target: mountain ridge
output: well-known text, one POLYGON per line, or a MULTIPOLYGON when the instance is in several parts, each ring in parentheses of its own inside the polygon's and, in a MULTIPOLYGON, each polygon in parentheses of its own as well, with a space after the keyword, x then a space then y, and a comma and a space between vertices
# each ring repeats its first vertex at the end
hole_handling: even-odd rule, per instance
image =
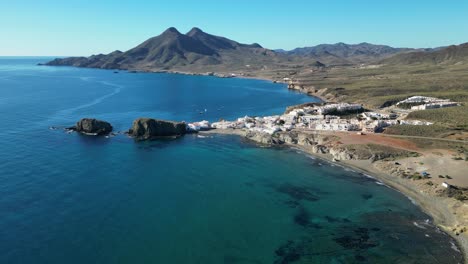
POLYGON ((381 63, 386 64, 401 64, 410 65, 426 63, 431 64, 447 64, 468 63, 468 43, 463 43, 459 45, 453 45, 434 49, 418 51, 405 54, 399 54, 389 58, 382 60, 381 63))
POLYGON ((438 63, 445 61, 458 62, 457 57, 468 57, 463 47, 451 46, 446 48, 428 49, 395 48, 387 45, 377 45, 364 42, 357 44, 348 44, 341 42, 333 44, 324 44, 308 47, 298 48, 288 51, 267 49, 256 43, 250 44, 245 44, 220 36, 212 35, 196 27, 183 34, 174 27, 170 27, 159 35, 148 39, 135 47, 124 52, 117 50, 108 54, 100 54, 87 57, 72 57, 53 60, 45 64, 53 66, 71 66, 110 69, 141 70, 145 71, 174 70, 191 72, 226 71, 260 71, 290 68, 322 68, 326 66, 353 65, 367 63, 400 64, 410 64, 419 61, 432 61, 438 63))
POLYGON ((159 35, 148 39, 137 46, 125 52, 117 51, 112 52, 106 55, 103 54, 93 55, 89 57, 73 57, 60 59, 56 59, 47 63, 46 65, 86 67, 116 69, 166 69, 185 67, 189 65, 210 65, 229 64, 231 61, 222 58, 236 57, 239 60, 237 64, 246 63, 250 63, 252 60, 247 57, 272 56, 275 54, 264 48, 258 44, 244 44, 222 37, 209 34, 204 32, 200 29, 195 27, 185 34, 180 33, 176 28, 171 27, 159 35))

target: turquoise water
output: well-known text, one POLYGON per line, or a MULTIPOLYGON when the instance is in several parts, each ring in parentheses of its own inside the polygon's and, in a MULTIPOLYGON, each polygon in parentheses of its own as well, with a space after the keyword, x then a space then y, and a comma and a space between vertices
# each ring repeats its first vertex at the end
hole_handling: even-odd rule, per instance
POLYGON ((123 135, 108 139, 68 134, 61 130, 48 130, 50 126, 66 127, 85 115, 111 121, 117 130, 128 129, 133 119, 142 116, 191 121, 229 119, 244 115, 281 113, 286 106, 312 100, 303 95, 290 92, 282 86, 263 81, 161 74, 137 74, 99 70, 34 66, 46 58, 1 58, 0 63, 0 198, 0 263, 459 263, 462 257, 454 248, 452 239, 434 227, 423 213, 404 196, 361 174, 314 159, 293 149, 261 148, 238 137, 220 135, 202 138, 192 134, 181 139, 137 143, 123 135))

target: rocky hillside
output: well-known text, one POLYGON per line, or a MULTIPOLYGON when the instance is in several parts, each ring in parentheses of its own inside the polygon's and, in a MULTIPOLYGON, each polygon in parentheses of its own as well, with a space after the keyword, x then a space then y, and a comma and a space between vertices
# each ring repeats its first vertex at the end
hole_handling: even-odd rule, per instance
POLYGON ((400 54, 384 60, 381 62, 384 64, 400 65, 421 64, 460 64, 468 62, 468 42, 460 45, 454 45, 442 48, 427 51, 409 52, 411 53, 400 54))
POLYGON ((412 51, 415 49, 401 48, 395 48, 384 45, 376 45, 368 43, 353 44, 339 43, 335 44, 323 44, 311 47, 297 48, 293 50, 284 52, 287 54, 305 57, 319 58, 322 61, 328 62, 330 64, 351 64, 355 63, 368 62, 373 60, 385 58, 397 54, 412 51))

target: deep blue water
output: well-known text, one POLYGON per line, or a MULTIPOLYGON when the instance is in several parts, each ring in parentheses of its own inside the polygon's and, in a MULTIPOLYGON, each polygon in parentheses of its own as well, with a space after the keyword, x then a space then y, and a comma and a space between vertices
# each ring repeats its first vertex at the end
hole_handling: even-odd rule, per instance
POLYGON ((118 131, 128 129, 135 118, 143 116, 188 121, 230 119, 245 115, 280 114, 286 106, 313 100, 305 95, 290 92, 283 86, 264 81, 176 75, 132 73, 90 69, 34 66, 47 58, 0 58, 0 263, 458 263, 462 257, 452 246, 453 240, 426 221, 429 217, 423 213, 404 196, 358 173, 317 160, 291 149, 261 148, 238 137, 221 135, 203 138, 192 135, 180 139, 137 143, 122 135, 110 139, 67 134, 62 130, 49 130, 49 126, 68 127, 83 117, 94 117, 110 121, 118 131))

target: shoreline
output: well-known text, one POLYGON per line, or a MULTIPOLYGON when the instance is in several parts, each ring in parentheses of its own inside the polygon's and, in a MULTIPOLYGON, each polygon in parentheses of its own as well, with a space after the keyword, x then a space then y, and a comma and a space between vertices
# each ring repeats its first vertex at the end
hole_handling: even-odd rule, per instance
MULTIPOLYGON (((336 163, 362 173, 374 176, 376 180, 382 181, 387 186, 401 193, 410 199, 419 208, 425 213, 432 218, 434 224, 455 240, 457 247, 461 252, 465 263, 468 258, 468 237, 465 232, 457 236, 450 230, 458 221, 454 214, 448 206, 448 198, 438 197, 429 194, 425 194, 407 181, 405 185, 404 179, 399 178, 380 170, 374 166, 367 160, 363 161, 349 160, 340 160, 340 162, 336 163)), ((264 81, 275 82, 271 78, 256 76, 245 76, 239 75, 226 77, 221 72, 214 75, 204 73, 169 71, 152 71, 125 69, 117 69, 126 71, 129 73, 159 73, 204 76, 208 76, 218 78, 229 78, 252 79, 264 81)), ((299 149, 303 152, 331 163, 335 163, 330 154, 320 154, 313 152, 302 145, 285 143, 284 146, 289 148, 293 147, 299 149)), ((215 129, 215 130, 200 132, 201 135, 208 134, 218 134, 235 135, 245 137, 245 131, 234 129, 225 130, 215 129)), ((305 94, 318 99, 323 102, 328 102, 323 96, 312 94, 299 89, 291 89, 284 87, 287 89, 296 92, 305 94)), ((287 84, 278 80, 277 84, 287 84)))
MULTIPOLYGON (((464 232, 457 236, 450 230, 450 226, 458 222, 456 218, 450 210, 447 203, 446 198, 432 196, 414 188, 410 184, 405 184, 404 179, 398 178, 378 169, 368 160, 341 160, 337 162, 328 154, 321 154, 313 152, 309 149, 301 145, 285 143, 283 147, 299 149, 303 154, 310 155, 327 162, 331 164, 336 164, 363 174, 368 175, 383 183, 389 188, 401 193, 406 197, 421 210, 430 217, 434 225, 439 228, 456 242, 457 249, 462 253, 465 264, 468 257, 468 237, 464 232)), ((245 131, 237 129, 215 129, 213 130, 200 132, 200 134, 208 134, 231 135, 240 136, 248 139, 245 135, 245 131)), ((260 145, 263 143, 256 142, 260 145)))

